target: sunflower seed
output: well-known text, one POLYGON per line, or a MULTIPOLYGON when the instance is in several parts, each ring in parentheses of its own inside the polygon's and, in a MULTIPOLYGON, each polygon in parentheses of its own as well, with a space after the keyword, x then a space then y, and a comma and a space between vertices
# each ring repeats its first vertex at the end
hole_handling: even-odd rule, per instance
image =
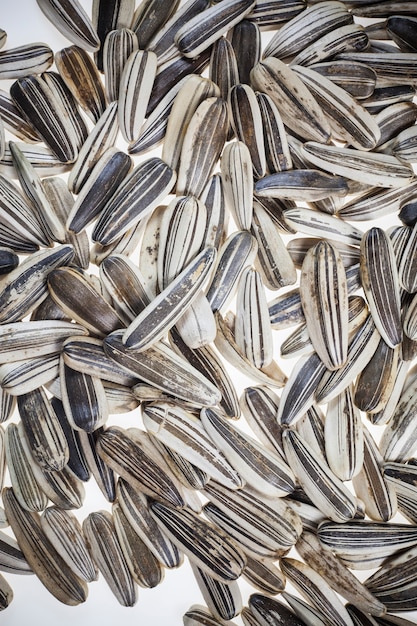
POLYGON ((65 104, 61 97, 57 97, 56 92, 42 78, 35 75, 31 75, 27 77, 19 79, 13 83, 10 89, 10 93, 13 99, 33 125, 45 143, 59 160, 64 163, 74 161, 78 154, 78 137, 65 104))
POLYGON ((213 311, 217 311, 221 308, 225 307, 232 296, 236 287, 238 278, 242 273, 246 266, 251 264, 256 254, 257 248, 256 240, 247 231, 239 231, 229 236, 219 251, 215 268, 213 272, 213 277, 207 295, 209 301, 213 311))
POLYGON ((51 543, 70 569, 78 576, 87 582, 91 582, 97 580, 98 576, 98 571, 92 560, 83 536, 81 525, 73 513, 55 507, 47 507, 43 513, 40 519, 41 528, 51 543))
POLYGON ((94 56, 95 62, 100 72, 103 71, 103 48, 106 37, 109 32, 117 29, 126 28, 130 28, 133 19, 135 4, 134 0, 112 0, 104 2, 103 0, 93 0, 92 5, 92 22, 95 29, 100 40, 101 46, 94 56))
POLYGON ((130 571, 135 582, 142 587, 149 588, 155 587, 162 582, 164 574, 163 569, 156 558, 135 531, 124 513, 120 503, 114 503, 112 509, 112 514, 119 543, 130 571))
POLYGON ((274 598, 255 593, 249 597, 249 610, 245 617, 244 621, 245 626, 271 626, 274 624, 285 624, 289 626, 305 626, 305 622, 300 619, 285 605, 274 598), (248 616, 249 621, 245 621, 248 616))
POLYGON ((327 62, 318 63, 311 65, 311 69, 330 80, 340 87, 347 91, 350 95, 358 100, 362 100, 371 97, 374 91, 376 83, 376 73, 369 67, 360 63, 337 61, 332 60, 327 62))
POLYGON ((243 392, 240 398, 240 404, 243 414, 251 429, 260 441, 269 449, 275 452, 285 460, 285 457, 282 446, 282 429, 277 419, 279 403, 279 397, 265 385, 260 385, 252 387, 247 387, 243 392))
POLYGON ((48 383, 53 380, 58 376, 59 368, 59 355, 55 354, 20 361, 10 364, 4 364, 0 366, 0 383, 3 391, 13 396, 18 396, 33 391, 39 387, 48 383))
POLYGON ((243 485, 243 481, 208 436, 199 420, 190 413, 177 407, 152 403, 143 409, 143 421, 146 429, 165 445, 172 449, 213 478, 231 489, 235 489, 243 485))
POLYGON ((161 564, 168 568, 175 568, 182 564, 183 558, 176 547, 161 531, 153 517, 150 513, 146 498, 144 495, 136 491, 126 482, 123 479, 119 478, 117 485, 118 502, 126 518, 134 530, 156 558, 161 564))
POLYGON ((184 614, 183 619, 184 626, 232 626, 232 622, 226 622, 223 620, 219 620, 214 617, 206 607, 198 605, 194 605, 184 614))
MULTIPOLYGON (((17 108, 9 94, 5 90, 0 90, 0 113, 3 124, 6 129, 24 142, 31 143, 36 143, 42 140, 41 138, 32 126, 22 115, 21 111, 17 108)), ((4 155, 2 157, 3 160, 4 155)))
POLYGON ((390 54, 386 54, 378 52, 356 51, 347 51, 343 52, 337 56, 338 59, 356 62, 360 62, 370 67, 376 72, 379 84, 395 85, 402 82, 408 85, 415 85, 417 81, 417 74, 416 67, 417 53, 413 53, 397 52, 395 48, 390 54))
POLYGON ((254 0, 226 0, 221 3, 210 7, 202 11, 197 15, 186 22, 186 24, 178 29, 175 36, 175 42, 182 54, 187 57, 194 58, 209 47, 212 43, 218 39, 224 31, 230 29, 251 11, 255 5, 254 0))
POLYGON ((47 496, 43 492, 36 481, 31 464, 31 460, 26 454, 21 439, 21 435, 16 425, 12 423, 8 425, 5 434, 5 451, 7 464, 11 482, 15 496, 21 507, 29 511, 36 511, 40 512, 47 506, 48 502, 47 496))
POLYGON ((0 533, 0 570, 6 572, 23 575, 31 574, 33 573, 31 568, 27 562, 16 541, 4 533, 0 533))
POLYGON ((236 581, 224 582, 215 579, 192 562, 190 564, 196 581, 206 603, 213 615, 223 620, 231 619, 237 616, 242 610, 242 599, 239 587, 236 581))
POLYGON ((67 0, 64 2, 58 2, 55 0, 37 0, 38 6, 51 23, 68 39, 73 43, 90 52, 96 51, 100 46, 100 41, 96 33, 89 17, 82 7, 78 0, 67 0))
POLYGON ((41 529, 38 513, 28 512, 21 508, 14 495, 13 489, 8 488, 3 491, 4 504, 10 524, 27 561, 42 583, 54 597, 65 604, 72 606, 77 605, 85 601, 88 593, 86 583, 82 581, 75 575, 71 571, 55 550, 41 529))
POLYGON ((298 53, 305 47, 316 40, 329 33, 335 28, 352 23, 352 17, 341 2, 326 1, 309 7, 283 25, 266 46, 264 52, 265 57, 272 56, 283 58, 289 57, 298 53))
POLYGON ((243 578, 249 582, 255 588, 264 593, 272 595, 276 595, 284 590, 285 586, 285 578, 281 572, 270 559, 264 558, 254 558, 246 554, 247 562, 242 574, 243 578))
POLYGON ((327 142, 330 136, 330 130, 327 122, 317 102, 299 77, 281 61, 273 57, 268 57, 256 65, 251 72, 251 78, 254 88, 269 95, 279 110, 285 125, 296 133, 308 139, 327 142))
POLYGON ((83 523, 83 530, 94 561, 119 603, 123 606, 134 606, 137 601, 137 589, 125 559, 118 540, 112 516, 106 511, 98 511, 89 514, 83 523))
POLYGON ((60 368, 60 376, 62 400, 66 416, 73 429, 91 432, 102 426, 106 423, 109 413, 109 409, 104 388, 100 379, 85 373, 77 372, 66 365, 63 359, 61 359, 60 368))
POLYGON ((152 514, 164 532, 189 558, 193 563, 215 579, 226 583, 235 580, 240 576, 245 564, 245 558, 243 552, 229 539, 225 533, 189 510, 185 509, 173 509, 158 502, 152 502, 150 506, 152 514))
POLYGON ((53 64, 53 52, 50 47, 42 43, 33 43, 0 51, 0 79, 19 79, 36 74, 40 74, 48 69, 53 64))
POLYGON ((107 106, 107 102, 104 87, 97 69, 90 56, 82 49, 74 45, 58 51, 55 55, 55 63, 59 72, 67 86, 81 107, 95 124, 103 114, 107 106))
POLYGON ((91 434, 84 431, 76 431, 79 436, 79 441, 89 469, 97 484, 105 498, 110 502, 114 501, 116 497, 116 485, 114 472, 102 459, 98 454, 96 448, 98 439, 104 428, 99 428, 91 434))
POLYGON ((105 78, 105 82, 106 94, 108 102, 117 101, 119 97, 119 87, 123 69, 130 55, 138 49, 137 36, 133 31, 127 28, 123 28, 111 31, 106 36, 103 47, 103 67, 105 78))

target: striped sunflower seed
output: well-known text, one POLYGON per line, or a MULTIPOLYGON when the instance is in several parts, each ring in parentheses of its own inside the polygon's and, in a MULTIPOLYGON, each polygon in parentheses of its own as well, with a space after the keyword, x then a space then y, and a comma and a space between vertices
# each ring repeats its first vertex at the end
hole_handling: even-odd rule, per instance
POLYGON ((31 75, 40 74, 49 69, 53 62, 53 52, 50 47, 42 43, 33 43, 0 51, 0 78, 5 79, 20 79, 31 75))
POLYGON ((93 52, 97 50, 100 46, 100 42, 97 34, 95 31, 90 19, 78 0, 69 0, 59 2, 55 0, 37 0, 37 4, 43 13, 58 30, 68 39, 73 43, 88 51, 93 52))
POLYGON ((224 582, 217 580, 192 562, 190 564, 196 581, 204 599, 212 614, 222 620, 226 620, 234 618, 241 612, 243 603, 241 593, 237 581, 224 582))
POLYGON ((133 20, 135 5, 134 0, 111 0, 107 2, 102 2, 102 0, 93 0, 91 12, 93 25, 100 40, 101 45, 99 49, 94 55, 94 59, 99 71, 103 72, 103 47, 107 34, 111 31, 123 28, 130 28, 133 20))

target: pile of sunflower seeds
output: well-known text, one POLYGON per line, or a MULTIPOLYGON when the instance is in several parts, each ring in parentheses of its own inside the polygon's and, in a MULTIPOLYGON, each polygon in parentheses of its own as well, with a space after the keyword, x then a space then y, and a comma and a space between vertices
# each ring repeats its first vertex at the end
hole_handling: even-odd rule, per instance
MULTIPOLYGON (((183 617, 184 626, 223 626, 239 615, 244 626, 406 626, 415 622, 391 614, 417 610, 417 421, 417 179, 414 170, 417 159, 417 1, 180 0, 93 0, 91 17, 76 0, 36 0, 39 8, 70 44, 57 52, 39 42, 9 49, 6 32, 0 30, 0 76, 10 88, 0 90, 0 417, 0 481, 3 486, 0 530, 0 571, 35 575, 59 602, 74 606, 87 600, 88 585, 101 575, 121 605, 132 606, 138 601, 138 586, 152 588, 162 582, 165 568, 177 568, 187 556, 206 607, 194 604, 183 617), (74 511, 83 507, 86 481, 95 481, 103 493, 103 508, 81 519, 74 511), (243 607, 239 577, 252 584, 254 592, 243 607), (239 395, 231 371, 239 371, 250 383, 239 395), (118 414, 132 412, 131 427, 118 426, 118 414), (377 224, 390 215, 397 223, 386 232, 377 224), (287 376, 279 364, 286 357, 295 361, 287 376), (276 354, 275 330, 286 334, 276 354), (375 572, 361 583, 361 569, 375 572)), ((0 609, 9 606, 14 592, 0 573, 0 609)))

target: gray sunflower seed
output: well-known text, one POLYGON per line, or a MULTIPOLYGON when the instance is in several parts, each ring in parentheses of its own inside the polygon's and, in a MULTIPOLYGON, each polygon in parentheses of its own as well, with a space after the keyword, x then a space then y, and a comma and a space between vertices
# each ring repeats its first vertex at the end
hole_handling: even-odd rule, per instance
POLYGON ((88 593, 86 584, 71 572, 42 531, 37 513, 25 511, 18 503, 10 487, 3 492, 4 504, 8 519, 20 546, 29 564, 42 583, 54 597, 65 604, 72 606, 77 605, 85 601, 88 593))
POLYGON ((19 361, 9 364, 4 364, 0 366, 0 383, 3 391, 13 396, 19 396, 26 393, 29 393, 53 380, 58 376, 59 370, 59 354, 55 354, 19 361))
POLYGON ((116 30, 110 31, 106 36, 103 47, 103 67, 105 79, 106 94, 108 102, 117 101, 119 97, 120 82, 123 69, 130 55, 139 48, 136 34, 131 30, 127 28, 122 28, 116 30))
POLYGON ((211 408, 206 408, 201 411, 201 420, 204 427, 210 436, 232 465, 247 483, 260 493, 271 497, 275 496, 280 497, 294 490, 294 477, 288 465, 272 452, 262 448, 252 437, 234 427, 211 408))
POLYGON ((252 219, 252 209, 253 193, 252 164, 250 152, 246 145, 242 141, 237 141, 226 146, 222 154, 221 161, 221 167, 222 181, 226 204, 230 211, 236 224, 240 230, 249 230, 252 219))
POLYGON ((152 514, 164 532, 189 558, 192 562, 217 580, 227 582, 238 579, 245 565, 245 558, 243 552, 229 539, 225 533, 191 511, 186 509, 173 509, 158 502, 152 502, 150 506, 152 514))
POLYGON ((91 582, 97 580, 98 576, 98 572, 89 552, 82 533, 82 528, 80 523, 77 519, 74 514, 54 506, 45 509, 40 519, 41 528, 51 543, 70 569, 78 576, 87 582, 91 582))
POLYGON ((78 372, 87 374, 118 384, 129 386, 133 386, 137 381, 137 377, 128 374, 112 360, 107 357, 104 352, 101 340, 89 337, 85 337, 80 341, 76 338, 72 338, 66 341, 63 347, 63 354, 64 362, 70 367, 78 372))
POLYGON ((46 469, 58 471, 62 469, 67 463, 69 459, 69 451, 67 442, 58 419, 43 389, 39 388, 31 392, 19 396, 18 401, 18 407, 25 436, 32 453, 38 464, 46 469))
POLYGON ((363 565, 362 569, 370 569, 374 567, 378 567, 377 562, 405 549, 415 546, 416 542, 415 528, 409 525, 396 523, 353 521, 343 524, 327 521, 323 521, 318 528, 318 536, 324 547, 332 550, 337 556, 357 561, 357 567, 363 565))
POLYGON ((281 594, 283 598, 291 608, 297 616, 310 626, 325 626, 325 623, 322 619, 323 615, 322 615, 315 609, 309 604, 303 600, 285 591, 281 594))
POLYGON ((276 387, 283 387, 287 381, 287 377, 281 369, 276 361, 272 360, 270 364, 258 369, 241 353, 235 341, 234 333, 232 329, 221 316, 218 311, 215 316, 217 327, 217 334, 215 340, 215 344, 221 355, 232 365, 251 377, 258 382, 276 387))
POLYGON ((124 513, 120 503, 114 503, 112 509, 113 520, 119 543, 132 576, 136 583, 142 587, 149 588, 155 587, 163 580, 164 572, 159 562, 139 536, 135 531, 124 513))
POLYGON ((417 52, 417 47, 415 43, 415 37, 417 33, 416 29, 417 27, 415 18, 408 16, 391 16, 387 18, 386 27, 388 33, 390 37, 399 47, 404 52, 417 52))
POLYGON ((107 202, 93 231, 93 240, 98 242, 102 245, 107 245, 116 241, 128 230, 139 223, 141 219, 150 214, 153 210, 172 188, 175 178, 175 172, 161 159, 154 157, 136 166, 118 189, 111 199, 107 202))
POLYGON ((214 248, 207 248, 194 259, 184 269, 137 317, 126 330, 122 340, 127 348, 132 348, 138 351, 145 350, 157 341, 176 323, 183 311, 196 297, 211 268, 216 252, 214 248))
POLYGON ((91 432, 102 426, 106 423, 109 413, 109 409, 105 391, 101 379, 72 369, 65 364, 64 359, 61 359, 60 368, 60 379, 62 400, 66 416, 73 429, 91 432))
POLYGON ((162 4, 157 0, 145 0, 135 11, 132 22, 132 29, 137 33, 140 48, 143 49, 147 48, 154 35, 162 28, 167 20, 175 13, 180 0, 175 0, 169 5, 162 4))
POLYGON ((100 428, 92 433, 87 433, 84 431, 76 431, 79 436, 80 445, 88 467, 98 486, 107 501, 112 502, 116 499, 116 482, 114 472, 101 458, 97 452, 96 446, 99 436, 104 429, 100 428))
POLYGON ((299 289, 298 288, 289 291, 282 295, 275 298, 269 302, 269 311, 272 328, 279 329, 290 327, 300 323, 305 322, 305 319, 301 303, 301 299, 299 289))
POLYGON ((400 297, 398 276, 393 247, 389 238, 382 229, 373 228, 365 234, 361 243, 361 276, 362 284, 368 304, 376 326, 385 342, 392 348, 399 344, 402 338, 402 332, 400 314, 400 297))
POLYGON ((216 96, 205 99, 197 108, 188 125, 183 140, 178 170, 177 189, 177 195, 194 195, 199 197, 207 183, 223 148, 227 136, 228 118, 226 102, 216 96))
POLYGON ((82 325, 88 328, 95 334, 103 336, 123 325, 121 321, 114 310, 94 288, 89 280, 73 268, 67 267, 54 270, 48 275, 48 284, 50 293, 53 298, 71 319, 75 319, 82 325))
POLYGON ((159 343, 142 353, 125 347, 121 340, 122 332, 117 332, 108 336, 103 343, 105 354, 119 364, 127 372, 171 395, 177 396, 181 399, 195 403, 199 406, 209 406, 217 404, 220 399, 220 391, 184 359, 180 357, 164 343, 159 343))
POLYGON ((137 588, 129 569, 120 546, 111 514, 106 511, 97 511, 89 514, 83 523, 83 530, 93 558, 97 566, 119 603, 123 606, 134 606, 137 601, 137 588))
POLYGON ((161 531, 158 525, 150 512, 148 504, 145 496, 136 490, 120 477, 117 484, 117 491, 118 501, 123 512, 126 518, 134 530, 156 558, 158 562, 168 568, 174 568, 180 566, 183 560, 183 557, 174 544, 161 531))
POLYGON ((42 78, 35 75, 31 75, 14 82, 10 89, 12 98, 31 122, 45 143, 61 162, 73 162, 78 154, 78 138, 73 125, 70 121, 70 116, 62 99, 57 97, 56 93, 42 78))
POLYGON ((212 614, 222 620, 227 620, 235 617, 242 611, 242 598, 239 587, 236 581, 224 582, 215 579, 191 561, 190 565, 196 581, 204 599, 212 614))
MULTIPOLYGON (((169 118, 176 99, 177 95, 189 77, 184 77, 172 86, 172 87, 148 116, 141 128, 137 139, 129 144, 128 149, 129 154, 142 154, 158 146, 163 140, 166 134, 169 118)), ((165 141, 162 148, 165 149, 165 141)))
MULTIPOLYGON (((239 83, 239 72, 234 49, 231 42, 223 36, 213 44, 210 61, 209 74, 210 79, 218 86, 220 91, 219 95, 225 100, 227 100, 230 89, 239 83)), ((229 138, 233 132, 229 127, 229 138)))
POLYGON ((266 163, 269 174, 292 169, 292 161, 284 125, 279 111, 271 98, 266 94, 257 92, 256 96, 261 114, 263 131, 266 163))
POLYGON ((100 46, 100 41, 96 33, 89 17, 82 7, 78 0, 67 0, 64 2, 59 2, 55 0, 37 0, 38 6, 51 23, 68 39, 73 43, 90 52, 96 51, 100 46))
POLYGON ((264 52, 265 57, 272 56, 283 58, 289 57, 298 53, 306 46, 338 27, 352 23, 352 17, 341 2, 327 1, 309 7, 283 25, 266 46, 264 52))
POLYGON ((141 313, 150 302, 151 298, 143 277, 138 267, 125 256, 120 254, 110 255, 104 259, 99 268, 101 282, 111 296, 113 305, 121 318, 128 324, 133 321, 138 314, 141 313))
POLYGON ((372 357, 378 346, 380 339, 380 335, 374 324, 372 318, 369 314, 366 320, 353 337, 349 340, 346 364, 337 370, 326 372, 318 384, 316 390, 316 402, 321 403, 327 402, 335 397, 349 385, 369 361, 372 357))
MULTIPOLYGON (((189 461, 181 454, 176 452, 164 444, 152 433, 148 430, 148 434, 152 443, 163 456, 171 471, 178 479, 185 488, 196 490, 202 489, 209 480, 208 474, 203 471, 189 461)), ((201 512, 201 504, 198 500, 198 506, 193 509, 197 512, 201 512)))
POLYGON ((294 200, 309 202, 319 201, 334 195, 339 196, 344 196, 347 192, 347 186, 343 178, 329 175, 317 170, 303 169, 298 169, 294 170, 287 170, 266 176, 255 184, 255 195, 262 197, 267 197, 284 198, 294 200))
POLYGON ((317 102, 299 77, 281 61, 273 57, 268 57, 256 65, 251 72, 251 78, 254 88, 262 92, 267 92, 281 113, 283 122, 296 133, 308 139, 327 142, 330 136, 330 130, 327 122, 317 102))
POLYGON ((279 498, 274 500, 266 498, 247 487, 233 491, 211 480, 204 488, 203 492, 217 509, 227 516, 222 519, 229 520, 229 525, 234 528, 234 535, 240 538, 243 548, 251 554, 274 557, 281 552, 290 549, 296 542, 302 530, 301 518, 287 506, 286 501, 279 498))
POLYGON ((417 106, 412 102, 401 102, 384 107, 375 117, 376 122, 380 128, 381 133, 381 137, 377 145, 377 147, 381 146, 389 140, 394 138, 398 133, 414 124, 417 118, 417 106))
POLYGON ((321 236, 325 235, 328 239, 342 242, 351 245, 359 245, 362 240, 363 232, 349 223, 343 221, 334 216, 325 214, 319 211, 297 207, 285 210, 284 215, 285 219, 291 227, 305 234, 315 236, 321 236))
POLYGON ((369 44, 369 39, 362 25, 358 24, 352 23, 337 28, 324 35, 306 47, 295 56, 291 61, 291 65, 301 65, 308 66, 320 62, 337 55, 337 58, 343 59, 343 53, 346 52, 348 56, 352 50, 354 55, 357 51, 361 51, 367 48, 369 44))
POLYGON ((55 55, 55 63, 61 76, 69 89, 81 107, 92 120, 95 124, 103 114, 107 106, 107 102, 104 87, 97 69, 90 56, 82 49, 74 45, 58 51, 55 55))
POLYGON ((22 115, 21 111, 17 108, 9 94, 5 90, 0 90, 0 113, 3 124, 6 129, 24 142, 31 143, 36 143, 42 140, 41 138, 32 126, 22 115))
POLYGON ((40 74, 48 69, 53 64, 53 52, 50 47, 43 43, 33 43, 0 51, 0 78, 5 79, 19 79, 34 74, 40 74))
POLYGON ((388 155, 372 152, 368 152, 334 146, 327 146, 313 142, 308 142, 303 145, 302 151, 305 157, 313 164, 327 171, 361 182, 383 187, 402 187, 412 182, 411 167, 403 164, 395 157, 388 155))
POLYGON ((28 314, 47 296, 47 275, 56 268, 69 262, 74 254, 70 246, 62 245, 49 250, 41 251, 33 254, 5 277, 0 288, 0 300, 2 311, 0 315, 1 322, 9 323, 20 320, 28 314))
POLYGON ((56 216, 46 194, 40 178, 34 167, 19 148, 14 142, 9 142, 9 146, 22 189, 34 208, 34 216, 46 238, 52 241, 65 242, 66 236, 65 229, 56 216))
POLYGON ((343 481, 350 480, 361 470, 363 462, 363 435, 362 424, 359 411, 353 402, 352 389, 348 386, 341 394, 329 402, 324 426, 325 430, 326 458, 330 468, 343 481))
POLYGON ((186 78, 174 101, 168 121, 162 153, 163 160, 175 170, 179 170, 178 169, 182 147, 188 126, 194 114, 201 103, 208 98, 218 97, 220 93, 216 85, 211 81, 199 76, 192 75, 186 78))
POLYGON ((288 462, 306 494, 314 501, 316 505, 326 516, 335 521, 345 522, 353 518, 356 512, 356 499, 340 479, 335 476, 328 466, 324 464, 322 460, 317 458, 315 451, 311 449, 295 431, 287 429, 283 433, 283 444, 288 462))
POLYGON ((195 604, 184 614, 183 619, 184 626, 232 626, 232 622, 221 620, 216 619, 205 606, 201 606, 195 604))
POLYGON ((308 331, 313 345, 319 356, 327 368, 331 370, 336 370, 345 364, 347 358, 348 340, 348 294, 346 276, 341 259, 336 249, 324 241, 319 243, 307 252, 302 268, 300 282, 300 296, 308 331), (321 289, 317 290, 316 285, 320 285, 321 289))
POLYGON ((388 521, 394 516, 397 510, 397 500, 394 488, 389 483, 384 476, 383 463, 383 459, 374 441, 368 431, 364 428, 363 432, 364 438, 364 455, 363 466, 361 470, 353 479, 353 486, 358 497, 364 502, 366 514, 372 519, 379 521, 388 521))
POLYGON ((324 62, 311 65, 311 69, 330 80, 340 87, 347 91, 351 96, 358 100, 362 100, 372 96, 375 88, 376 80, 376 73, 369 67, 360 63, 337 61, 333 61, 324 62))
POLYGON ((332 588, 336 592, 350 602, 354 602, 356 606, 365 612, 374 615, 382 615, 385 611, 384 605, 372 595, 372 594, 329 550, 324 549, 316 535, 310 532, 303 532, 296 545, 296 549, 305 562, 322 576, 332 588))
POLYGON ((262 592, 271 595, 276 595, 284 591, 285 585, 285 578, 281 572, 270 559, 259 557, 261 558, 255 558, 248 555, 246 555, 247 562, 242 574, 243 578, 249 582, 253 587, 262 592))
POLYGON ((380 136, 379 126, 373 116, 342 88, 310 68, 295 65, 291 68, 296 72, 314 95, 328 117, 332 128, 336 130, 338 137, 360 150, 372 150, 376 146, 380 136))
POLYGON ((227 239, 220 249, 217 258, 217 262, 213 272, 213 277, 209 288, 207 292, 207 298, 214 312, 225 307, 230 300, 236 288, 238 278, 240 277, 245 268, 253 263, 257 250, 257 246, 255 238, 246 231, 239 231, 231 235, 227 239))
POLYGON ((135 6, 134 0, 112 0, 105 2, 101 0, 93 0, 91 13, 92 15, 92 22, 95 29, 100 40, 101 45, 99 50, 94 54, 94 59, 99 71, 103 72, 103 48, 106 37, 109 32, 117 29, 126 28, 130 28, 133 18, 135 6))
POLYGON ((260 178, 265 175, 266 169, 266 162, 264 142, 264 135, 262 129, 262 120, 260 107, 254 91, 249 85, 240 84, 231 87, 228 96, 228 101, 231 118, 231 124, 238 140, 244 143, 248 149, 253 168, 253 173, 256 178, 260 178))
POLYGON ((173 329, 170 333, 170 341, 173 348, 178 354, 182 356, 195 368, 216 386, 219 390, 221 394, 221 398, 219 402, 219 406, 226 415, 233 418, 239 417, 240 412, 237 394, 233 383, 223 363, 211 346, 207 345, 194 349, 189 347, 182 339, 178 333, 173 329))
POLYGON ((199 419, 188 412, 178 407, 153 403, 143 409, 143 421, 145 428, 157 438, 163 444, 179 454, 220 483, 232 489, 241 488, 244 482, 232 466, 228 463, 223 454, 207 434, 199 419))
POLYGON ((78 194, 88 178, 94 166, 106 150, 112 146, 115 142, 118 129, 117 122, 117 103, 112 102, 106 108, 89 135, 80 150, 78 156, 70 173, 68 180, 68 187, 70 191, 78 194))
POLYGON ((187 21, 185 25, 179 28, 175 36, 175 42, 178 48, 183 55, 190 58, 194 58, 209 47, 212 43, 218 39, 224 31, 230 29, 251 11, 255 5, 254 0, 241 0, 237 1, 227 0, 217 5, 214 5, 202 11, 196 16, 187 21))
POLYGON ((274 598, 256 593, 249 596, 248 608, 243 608, 242 617, 245 626, 269 626, 275 623, 282 623, 291 626, 304 626, 305 622, 300 619, 285 605, 274 598))
POLYGON ((26 560, 15 539, 11 538, 6 533, 0 532, 0 570, 4 572, 23 575, 32 574, 32 569, 26 560))
POLYGON ((129 156, 115 148, 108 148, 97 161, 88 178, 81 190, 67 218, 67 226, 68 230, 78 233, 82 230, 98 216, 114 193, 124 181, 132 168, 132 161, 129 156))
POLYGON ((261 368, 270 364, 273 358, 273 342, 266 296, 260 275, 253 269, 247 268, 240 277, 237 294, 237 312, 235 326, 235 337, 236 343, 240 350, 255 367, 261 368))
POLYGON ((279 403, 279 397, 265 385, 257 385, 259 386, 249 387, 244 390, 240 398, 240 404, 243 414, 251 429, 260 441, 269 449, 275 452, 285 460, 285 457, 282 446, 282 429, 277 419, 279 403))
POLYGON ((127 142, 133 142, 138 138, 144 119, 157 67, 157 57, 153 52, 149 51, 137 50, 132 53, 124 66, 120 81, 120 92, 118 102, 118 107, 119 125, 122 135, 127 142))
POLYGON ((198 15, 207 8, 209 4, 208 0, 189 0, 182 5, 175 12, 157 32, 155 32, 147 48, 153 51, 158 57, 158 65, 161 65, 177 57, 178 53, 178 49, 174 42, 174 38, 177 32, 183 25, 188 23, 191 19, 198 15))
POLYGON ((376 72, 378 81, 389 85, 396 84, 403 82, 408 85, 417 83, 417 72, 416 67, 417 53, 396 52, 395 48, 392 53, 386 54, 378 52, 356 51, 345 51, 338 55, 338 59, 364 63, 369 66, 376 72))
POLYGON ((338 216, 349 221, 365 221, 378 218, 399 211, 402 203, 413 196, 416 192, 417 186, 414 181, 403 187, 388 189, 382 189, 374 188, 344 204, 338 211, 338 216))
POLYGON ((353 623, 344 606, 323 577, 310 566, 295 559, 286 557, 280 560, 281 568, 284 574, 290 579, 292 583, 305 599, 309 601, 312 605, 320 614, 326 622, 343 626, 353 626, 353 623))
POLYGON ((399 359, 399 348, 390 348, 382 338, 373 356, 359 375, 356 382, 354 398, 355 404, 360 410, 371 413, 377 413, 383 409, 389 399, 395 383, 399 359))
POLYGON ((11 482, 15 496, 21 507, 26 510, 41 512, 48 505, 48 499, 39 486, 35 478, 31 464, 31 459, 26 454, 21 441, 21 436, 16 425, 12 423, 7 426, 5 436, 5 447, 6 459, 11 482))
POLYGON ((184 506, 183 496, 170 476, 166 474, 140 445, 125 432, 114 427, 110 427, 100 434, 97 444, 97 452, 109 466, 136 488, 154 498, 163 499, 175 506, 184 506))
MULTIPOLYGON (((382 83, 383 86, 376 86, 373 93, 370 97, 363 101, 363 106, 369 109, 370 112, 377 115, 383 111, 384 107, 388 107, 391 105, 401 103, 408 103, 410 104, 413 99, 414 88, 409 84, 401 84, 398 80, 392 82, 395 84, 387 84, 386 86, 384 80, 382 83)), ((377 78, 377 85, 381 85, 381 80, 377 78)), ((355 62, 360 62, 359 60, 355 62)))

